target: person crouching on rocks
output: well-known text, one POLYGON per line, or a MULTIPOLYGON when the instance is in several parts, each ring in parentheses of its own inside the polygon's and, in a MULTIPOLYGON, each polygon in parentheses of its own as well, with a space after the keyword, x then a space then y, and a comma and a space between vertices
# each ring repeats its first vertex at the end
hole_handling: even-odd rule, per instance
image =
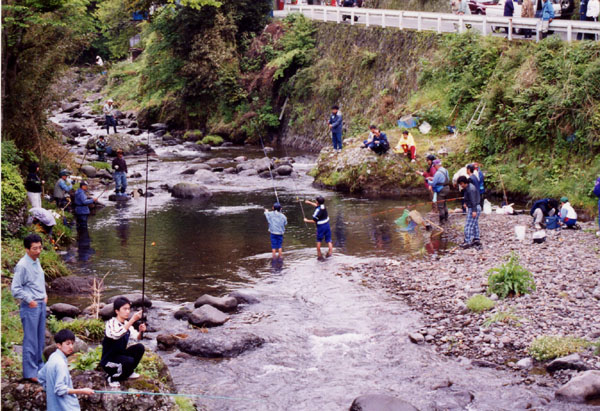
POLYGON ((275 259, 277 252, 280 259, 282 258, 282 249, 283 237, 287 223, 287 218, 281 211, 281 205, 277 201, 273 206, 273 211, 264 210, 264 214, 267 220, 269 228, 272 252, 272 258, 275 259))
POLYGON ((379 155, 385 154, 389 149, 389 142, 386 134, 382 132, 375 126, 370 126, 371 131, 370 138, 367 140, 363 141, 363 146, 360 148, 369 148, 374 152, 379 155))
POLYGON ((129 379, 139 378, 139 374, 134 372, 137 366, 141 360, 145 351, 144 345, 140 343, 135 344, 128 347, 130 337, 137 340, 141 339, 141 332, 146 331, 146 325, 142 323, 139 326, 140 333, 132 326, 142 318, 143 313, 142 310, 138 311, 129 319, 131 311, 131 303, 126 297, 117 297, 113 303, 113 306, 116 316, 106 322, 105 331, 105 335, 102 342, 102 353, 100 365, 108 375, 108 383, 112 388, 121 386, 119 382, 129 379))
POLYGON ((331 231, 328 214, 325 205, 325 201, 322 196, 318 196, 315 203, 305 199, 305 203, 314 206, 315 210, 311 219, 304 218, 305 223, 315 223, 317 227, 316 243, 317 255, 319 259, 323 258, 321 251, 321 243, 324 239, 328 246, 328 252, 326 257, 331 257, 333 249, 331 235, 331 231))
POLYGON ((123 150, 118 148, 117 153, 117 158, 114 159, 112 163, 112 167, 114 171, 113 177, 115 182, 115 193, 117 197, 122 196, 126 196, 127 180, 127 175, 126 177, 127 170, 127 166, 126 162, 123 157, 123 150))
POLYGON ((577 225, 577 214, 576 212, 570 203, 567 197, 562 197, 560 200, 560 210, 559 217, 560 225, 572 229, 576 229, 580 226, 577 225))

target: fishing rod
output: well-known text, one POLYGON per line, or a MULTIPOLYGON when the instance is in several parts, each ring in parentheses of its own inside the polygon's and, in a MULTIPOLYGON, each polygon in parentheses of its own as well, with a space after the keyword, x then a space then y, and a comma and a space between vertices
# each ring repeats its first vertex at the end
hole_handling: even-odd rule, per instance
MULTIPOLYGON (((144 219, 143 242, 143 254, 142 277, 142 321, 145 321, 145 293, 146 271, 146 260, 147 226, 148 189, 149 161, 150 139, 150 134, 147 130, 146 164, 145 189, 144 198, 145 196, 144 211, 144 219)), ((143 332, 140 333, 141 338, 143 338, 143 332)))
MULTIPOLYGON (((299 197, 298 193, 299 193, 297 186, 293 177, 291 177, 294 188, 294 192, 296 193, 296 201, 299 203, 303 217, 303 220, 305 227, 308 228, 306 221, 304 219, 306 219, 306 216, 304 211, 302 202, 299 197)), ((283 146, 285 154, 287 158, 290 158, 286 148, 285 144, 280 144, 283 146)))
POLYGON ((277 202, 279 203, 279 199, 276 187, 275 182, 272 171, 271 163, 266 151, 263 141, 262 136, 259 136, 260 140, 263 151, 263 152, 265 156, 269 162, 269 170, 274 192, 276 197, 277 202))
POLYGON ((101 394, 124 395, 134 395, 139 396, 143 395, 154 396, 163 396, 180 397, 199 398, 219 400, 246 401, 264 401, 263 399, 255 398, 254 399, 248 398, 244 398, 224 396, 211 395, 197 394, 173 393, 152 392, 142 391, 114 391, 98 390, 94 390, 94 394, 101 394))
POLYGON ((83 163, 84 163, 88 153, 90 150, 89 151, 86 147, 86 151, 77 172, 79 174, 81 173, 81 169, 83 165, 83 163))

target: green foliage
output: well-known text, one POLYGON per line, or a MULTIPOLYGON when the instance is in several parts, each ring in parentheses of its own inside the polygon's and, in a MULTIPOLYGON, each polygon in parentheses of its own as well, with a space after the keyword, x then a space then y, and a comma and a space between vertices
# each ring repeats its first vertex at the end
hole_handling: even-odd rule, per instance
POLYGON ((100 30, 103 37, 103 45, 107 47, 110 54, 113 58, 119 59, 127 56, 129 49, 129 38, 133 36, 139 32, 138 23, 131 21, 131 11, 128 6, 127 2, 120 0, 105 0, 98 3, 98 6, 94 14, 98 21, 100 30))
POLYGON ((469 298, 466 303, 468 310, 478 313, 492 309, 495 305, 494 301, 483 295, 478 294, 469 298))
POLYGON ((285 22, 288 28, 280 41, 281 50, 277 50, 276 56, 269 64, 269 66, 277 68, 272 79, 277 80, 287 74, 291 75, 298 69, 310 64, 314 55, 315 39, 314 34, 316 30, 313 22, 302 15, 294 13, 286 17, 285 22))
POLYGON ((55 251, 53 247, 46 242, 45 242, 44 246, 45 248, 40 257, 40 261, 45 274, 46 280, 50 281, 57 278, 70 275, 71 273, 60 256, 55 251))
POLYGON ((208 144, 212 146, 219 146, 223 144, 224 140, 222 137, 214 135, 206 135, 201 141, 202 144, 208 144))
POLYGON ((57 319, 53 315, 47 318, 47 326, 50 332, 54 334, 63 329, 71 330, 75 335, 84 340, 95 342, 100 342, 104 335, 104 322, 99 319, 87 319, 77 318, 70 322, 64 322, 57 319))
MULTIPOLYGON (((279 120, 277 115, 273 113, 271 104, 268 100, 256 111, 242 127, 242 129, 248 137, 248 141, 258 141, 259 138, 265 136, 269 129, 274 128, 279 126, 279 120)), ((258 99, 254 99, 254 103, 259 104, 258 99)))
POLYGON ((89 371, 96 370, 98 367, 101 359, 102 351, 102 346, 99 345, 95 348, 87 352, 83 352, 77 353, 72 356, 74 357, 70 365, 71 369, 85 371, 89 371))
POLYGON ((195 411, 196 409, 193 402, 190 398, 180 397, 176 397, 175 399, 175 403, 179 410, 180 411, 195 411))
POLYGON ((22 326, 19 315, 19 308, 10 291, 10 287, 2 285, 1 294, 1 310, 2 318, 1 327, 2 355, 11 350, 12 346, 15 344, 21 344, 23 337, 23 333, 22 326))
POLYGON ((202 138, 202 132, 199 130, 190 130, 186 131, 183 137, 184 140, 198 140, 202 138))
POLYGON ((105 170, 110 171, 112 168, 111 164, 107 162, 94 161, 89 164, 98 170, 105 170))
POLYGON ((514 312, 511 308, 509 311, 500 311, 492 315, 486 319, 483 323, 483 327, 489 327, 494 324, 498 323, 513 324, 517 327, 521 325, 521 318, 514 314, 514 312))
POLYGON ((488 292, 497 294, 501 298, 505 298, 510 295, 515 295, 526 294, 535 290, 536 286, 532 274, 519 264, 519 257, 513 252, 509 257, 507 262, 498 267, 492 269, 488 271, 489 275, 488 280, 488 292))
POLYGON ((378 55, 376 52, 371 52, 367 50, 363 50, 361 56, 360 68, 368 68, 372 66, 376 60, 378 55))
POLYGON ((1 167, 2 176, 1 187, 1 194, 2 200, 1 205, 3 214, 10 211, 16 212, 25 205, 26 193, 23 180, 16 166, 12 164, 3 161, 1 167))
POLYGON ((3 140, 1 143, 1 160, 2 164, 20 165, 23 161, 20 151, 16 146, 14 142, 9 140, 3 140))
POLYGON ((590 345, 590 342, 584 339, 568 336, 539 336, 530 344, 528 351, 533 358, 539 361, 544 361, 565 356, 577 352, 581 351, 590 345))

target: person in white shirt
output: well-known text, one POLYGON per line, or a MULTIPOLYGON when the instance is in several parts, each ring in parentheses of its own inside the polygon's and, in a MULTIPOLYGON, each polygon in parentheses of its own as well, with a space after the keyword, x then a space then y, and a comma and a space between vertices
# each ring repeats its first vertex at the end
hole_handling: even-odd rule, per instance
POLYGON ((107 131, 107 136, 109 133, 110 127, 113 126, 115 135, 117 132, 116 126, 117 124, 114 116, 114 112, 115 110, 113 105, 113 101, 112 99, 108 99, 106 103, 103 107, 103 113, 105 116, 105 123, 107 131))

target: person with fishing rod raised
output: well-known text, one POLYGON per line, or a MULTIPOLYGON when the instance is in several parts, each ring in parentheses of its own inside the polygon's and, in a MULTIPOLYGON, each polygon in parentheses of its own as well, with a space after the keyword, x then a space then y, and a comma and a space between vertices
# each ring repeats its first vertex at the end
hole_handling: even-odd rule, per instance
POLYGON ((115 192, 117 200, 124 199, 128 198, 126 193, 127 183, 127 165, 125 159, 123 158, 124 154, 122 149, 117 149, 117 157, 112 162, 112 167, 114 171, 113 175, 115 183, 115 192))
POLYGON ((88 198, 88 185, 87 181, 83 180, 80 184, 80 188, 76 191, 75 196, 75 207, 74 212, 76 217, 77 225, 78 230, 86 230, 88 226, 87 225, 87 220, 90 213, 89 205, 96 203, 98 200, 98 198, 88 198))
POLYGON ((315 210, 311 219, 304 218, 304 222, 309 223, 315 223, 317 227, 316 240, 316 246, 318 259, 323 259, 321 251, 321 243, 324 239, 328 246, 328 252, 326 257, 332 257, 333 246, 331 236, 331 231, 328 214, 325 204, 325 199, 321 196, 316 197, 316 203, 305 199, 305 203, 314 206, 315 210))
POLYGON ((100 365, 108 375, 107 381, 110 387, 116 388, 120 386, 120 381, 131 379, 139 378, 140 375, 134 372, 137 366, 141 360, 145 351, 144 344, 138 343, 128 346, 130 337, 134 339, 140 340, 143 332, 147 331, 144 323, 139 324, 139 332, 134 328, 134 324, 143 318, 143 310, 138 311, 130 319, 131 307, 131 302, 125 297, 120 296, 114 300, 113 305, 115 316, 106 322, 105 331, 105 335, 102 342, 102 353, 100 365))
POLYGON ((281 211, 281 204, 277 201, 273 206, 271 211, 265 209, 264 214, 267 220, 270 234, 272 253, 272 258, 275 259, 278 252, 279 259, 282 259, 282 252, 283 236, 285 232, 285 227, 287 224, 287 218, 281 211))

